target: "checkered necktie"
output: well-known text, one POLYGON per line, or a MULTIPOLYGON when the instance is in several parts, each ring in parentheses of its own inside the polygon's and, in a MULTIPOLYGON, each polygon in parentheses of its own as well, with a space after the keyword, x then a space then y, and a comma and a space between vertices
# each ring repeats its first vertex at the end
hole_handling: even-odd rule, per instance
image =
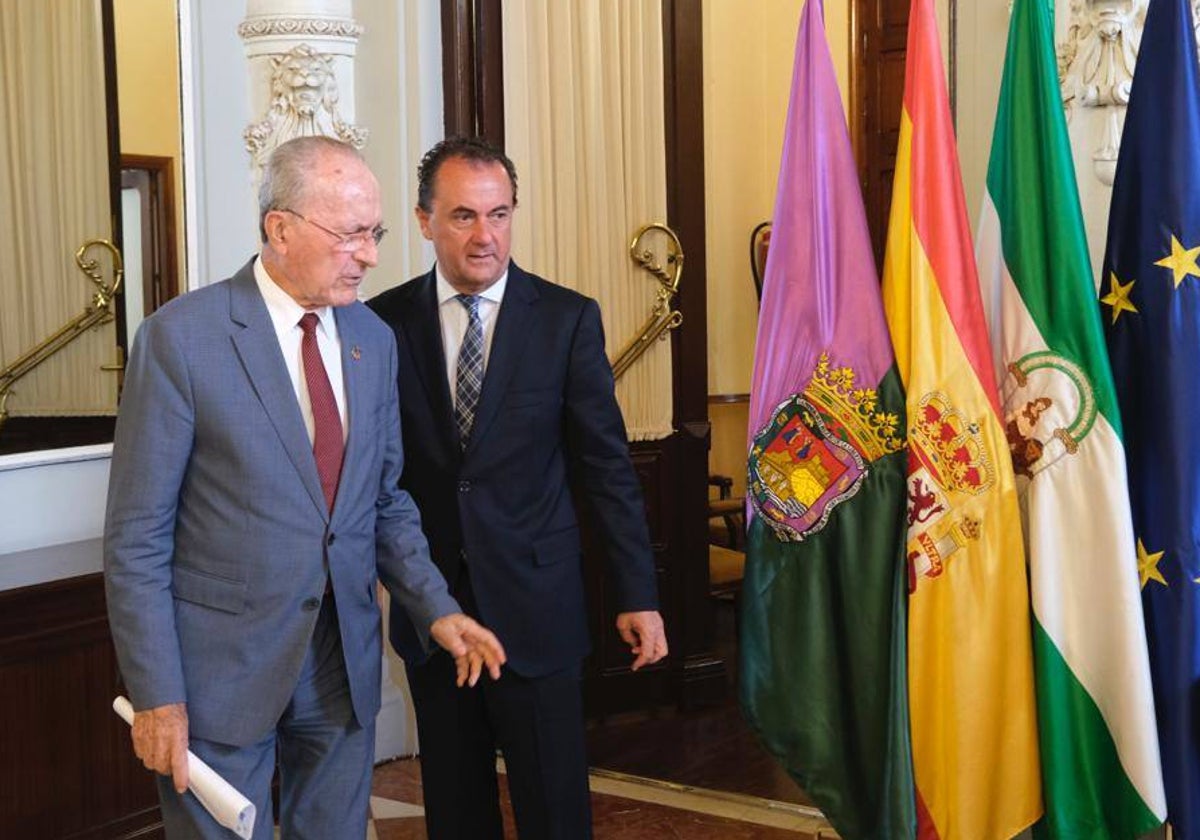
POLYGON ((483 376, 483 334, 479 311, 479 297, 475 295, 459 294, 455 298, 467 310, 468 323, 457 361, 455 416, 462 448, 466 448, 480 394, 483 376))
POLYGON ((319 319, 315 313, 306 313, 299 322, 303 335, 301 348, 304 371, 314 422, 313 451, 322 487, 329 511, 333 510, 343 459, 343 432, 339 410, 318 346, 315 332, 319 319))

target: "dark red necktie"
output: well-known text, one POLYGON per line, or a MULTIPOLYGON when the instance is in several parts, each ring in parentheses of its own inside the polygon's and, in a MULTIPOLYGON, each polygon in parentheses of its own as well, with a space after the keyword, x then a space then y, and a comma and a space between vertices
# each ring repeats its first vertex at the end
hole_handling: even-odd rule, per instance
POLYGON ((340 415, 334 394, 319 349, 315 332, 319 319, 315 313, 306 313, 301 319, 299 324, 303 332, 301 348, 305 376, 314 422, 313 451, 328 510, 332 512, 337 491, 344 452, 343 433, 340 415))

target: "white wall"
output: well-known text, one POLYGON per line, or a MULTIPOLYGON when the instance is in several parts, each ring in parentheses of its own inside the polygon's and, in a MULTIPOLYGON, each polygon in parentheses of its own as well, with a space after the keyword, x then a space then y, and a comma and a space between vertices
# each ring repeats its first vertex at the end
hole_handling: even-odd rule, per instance
MULTIPOLYGON (((1008 0, 958 0, 958 109, 957 132, 967 206, 974 223, 982 205, 991 140, 1005 54, 1009 21, 1008 0)), ((1093 166, 1092 156, 1101 139, 1105 121, 1114 115, 1123 124, 1124 110, 1075 107, 1068 124, 1094 276, 1097 282, 1105 245, 1111 188, 1100 181, 1093 166)), ((1056 2, 1056 45, 1065 40, 1071 14, 1070 3, 1056 2)))
POLYGON ((111 445, 102 445, 14 455, 0 456, 0 579, 0 591, 98 571, 102 565, 99 541, 102 534, 111 445))
POLYGON ((417 189, 416 168, 424 152, 444 135, 441 53, 440 0, 356 0, 355 19, 366 28, 359 43, 356 67, 357 121, 372 132, 364 154, 381 184, 385 227, 390 231, 381 247, 379 265, 368 274, 361 291, 366 299, 431 268, 434 259, 432 247, 420 234, 414 216, 417 189))
POLYGON ((957 136, 967 209, 973 228, 977 222, 985 191, 987 169, 1006 45, 1006 35, 1009 22, 1008 0, 962 0, 958 3, 957 54, 958 58, 957 113, 957 136))
POLYGON ((258 250, 256 199, 253 192, 249 160, 241 137, 243 129, 252 121, 247 76, 247 60, 236 28, 246 15, 245 3, 222 0, 180 0, 184 143, 188 251, 186 287, 192 289, 229 277, 258 250))

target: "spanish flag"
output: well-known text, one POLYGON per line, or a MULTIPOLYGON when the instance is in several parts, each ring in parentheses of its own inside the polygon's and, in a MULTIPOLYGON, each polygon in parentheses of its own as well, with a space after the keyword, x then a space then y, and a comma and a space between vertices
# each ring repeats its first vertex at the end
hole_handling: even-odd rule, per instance
POLYGON ((907 537, 909 588, 908 672, 912 747, 920 838, 1007 840, 1035 822, 1042 812, 1028 593, 1021 522, 965 207, 932 0, 913 0, 908 29, 906 80, 883 281, 884 306, 905 391, 909 439, 907 537))

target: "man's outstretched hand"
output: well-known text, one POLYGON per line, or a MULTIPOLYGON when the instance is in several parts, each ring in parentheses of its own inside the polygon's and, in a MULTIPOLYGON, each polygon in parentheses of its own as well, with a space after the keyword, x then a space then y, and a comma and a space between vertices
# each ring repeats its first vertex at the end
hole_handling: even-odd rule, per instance
POLYGON ((484 666, 493 680, 500 679, 500 668, 507 661, 504 649, 495 635, 470 617, 462 613, 451 613, 435 620, 429 629, 431 637, 455 659, 457 674, 456 685, 461 687, 465 684, 472 686, 476 684, 484 666))

